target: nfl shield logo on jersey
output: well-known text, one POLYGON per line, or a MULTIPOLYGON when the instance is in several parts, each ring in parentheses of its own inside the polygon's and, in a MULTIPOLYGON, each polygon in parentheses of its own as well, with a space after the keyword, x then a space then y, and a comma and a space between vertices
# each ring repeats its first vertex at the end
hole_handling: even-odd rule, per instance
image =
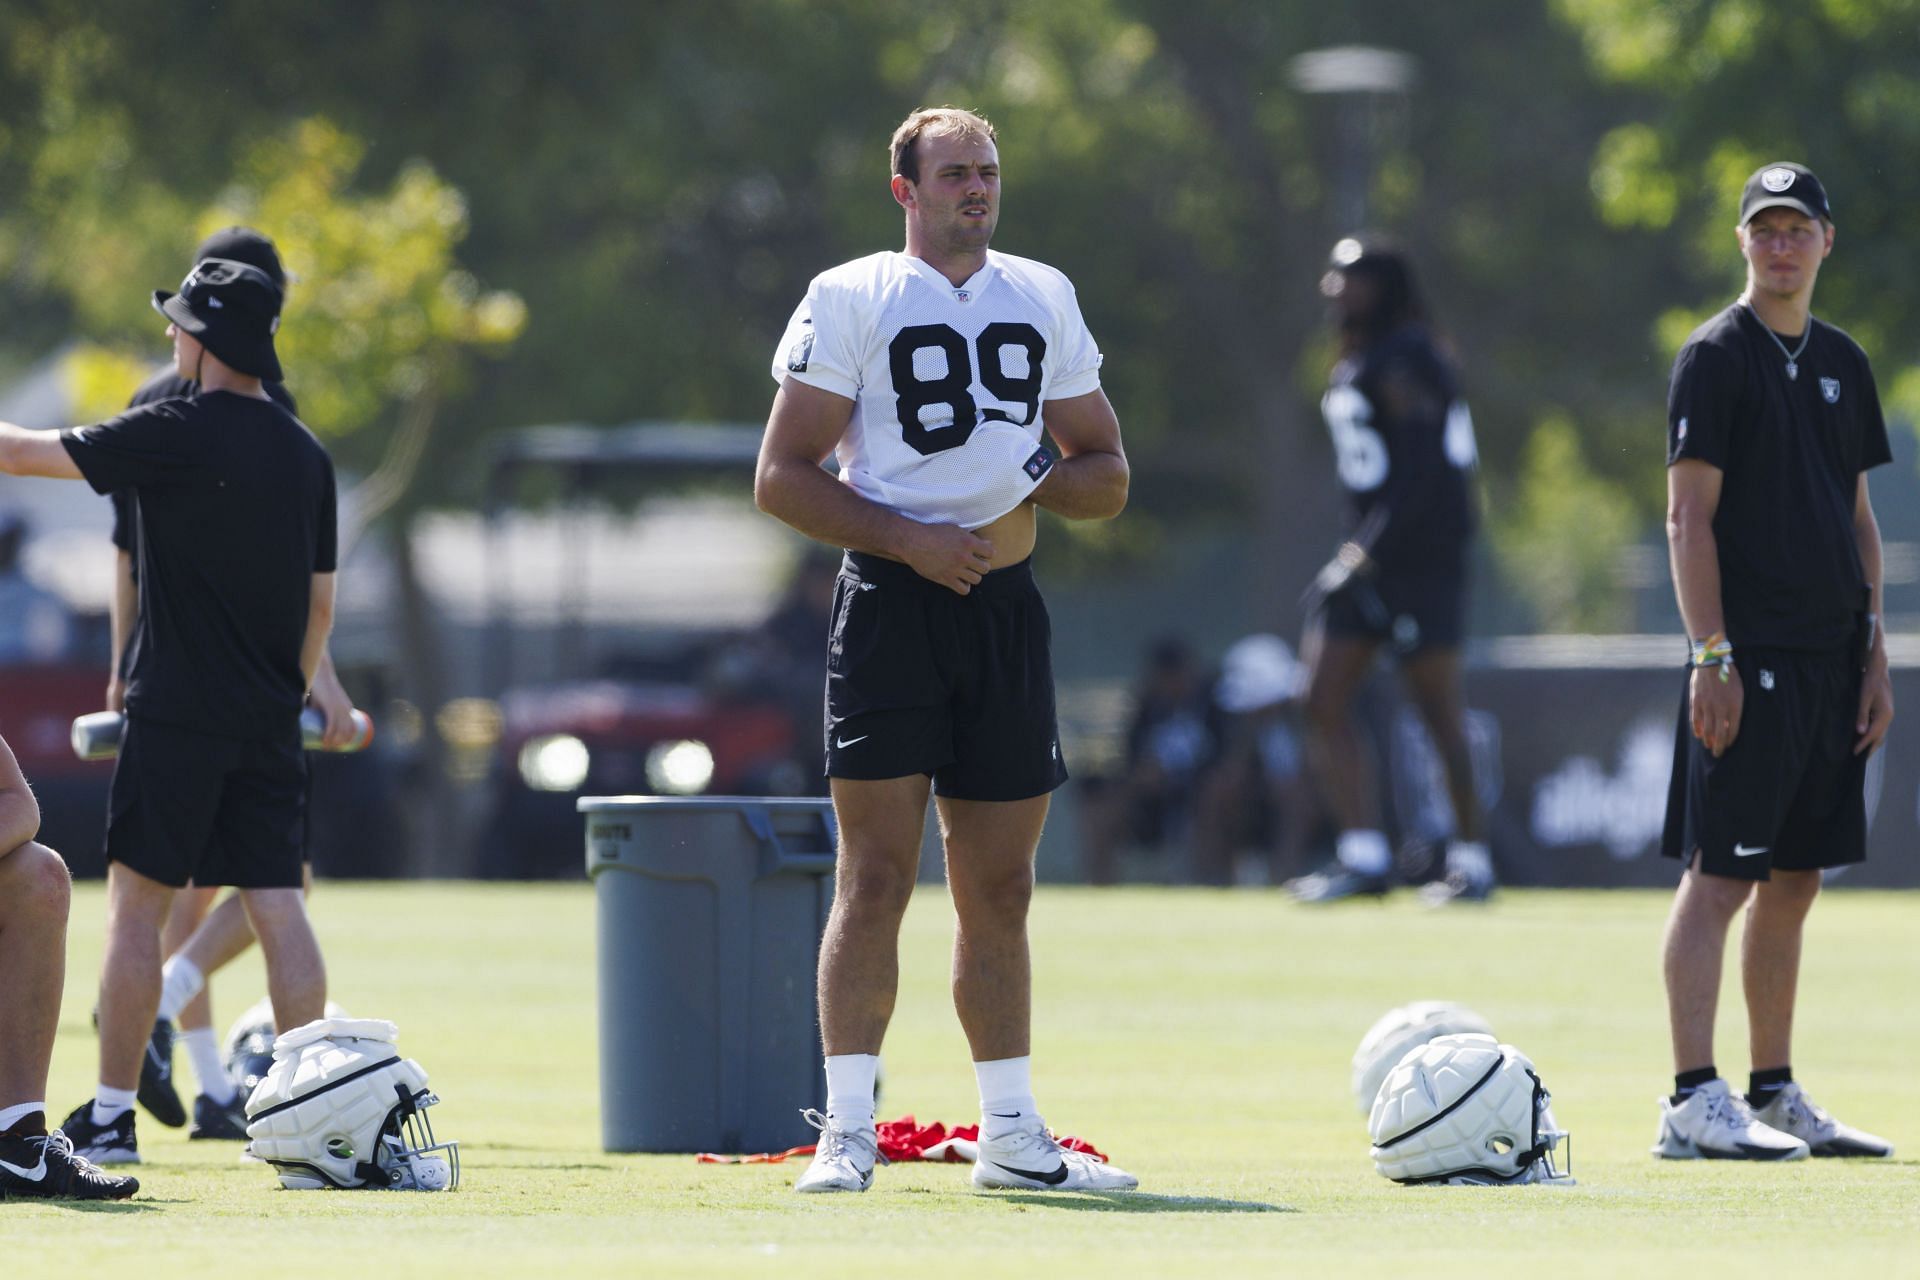
POLYGON ((1822 377, 1819 381, 1822 394, 1825 401, 1830 404, 1837 403, 1840 393, 1840 384, 1837 379, 1822 377))

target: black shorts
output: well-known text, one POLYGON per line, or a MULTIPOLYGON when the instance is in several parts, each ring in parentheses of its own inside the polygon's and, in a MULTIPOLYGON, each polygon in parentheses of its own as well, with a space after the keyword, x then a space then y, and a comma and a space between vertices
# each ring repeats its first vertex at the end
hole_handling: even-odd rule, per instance
POLYGON ((837 580, 829 642, 826 700, 826 772, 830 778, 875 780, 928 773, 938 795, 957 799, 1013 801, 1050 793, 1068 778, 1059 748, 1050 653, 1050 621, 1028 561, 990 573, 964 597, 922 577, 903 563, 849 552, 837 580))
POLYGON ((1429 572, 1381 571, 1353 578, 1345 587, 1329 596, 1324 607, 1325 628, 1328 635, 1367 639, 1391 644, 1397 653, 1410 655, 1430 650, 1459 648, 1464 634, 1465 574, 1460 569, 1429 572))
POLYGON ((169 886, 301 887, 307 767, 297 731, 282 745, 202 733, 165 723, 130 717, 112 779, 106 846, 107 858, 169 886))
POLYGON ((1818 653, 1740 648, 1734 665, 1744 689, 1741 724, 1732 746, 1717 760, 1691 733, 1687 692, 1683 689, 1662 846, 1664 856, 1686 860, 1697 848, 1705 873, 1736 879, 1767 881, 1771 869, 1814 870, 1860 862, 1865 859, 1867 830, 1864 797, 1867 756, 1853 754, 1861 676, 1857 654, 1847 649, 1818 653))

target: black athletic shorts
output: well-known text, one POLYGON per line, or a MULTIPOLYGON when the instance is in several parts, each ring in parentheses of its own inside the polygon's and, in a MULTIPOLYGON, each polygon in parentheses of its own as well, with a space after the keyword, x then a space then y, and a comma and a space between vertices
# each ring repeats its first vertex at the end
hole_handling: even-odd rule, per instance
POLYGON ((1378 571, 1356 577, 1326 600, 1324 616, 1327 635, 1369 639, 1390 644, 1403 656, 1430 650, 1459 648, 1464 634, 1465 575, 1459 570, 1424 573, 1378 571))
POLYGON ((167 886, 182 887, 191 882, 199 887, 296 888, 302 886, 303 832, 307 767, 297 730, 281 745, 199 732, 130 716, 111 784, 106 857, 167 886))
POLYGON ((1050 793, 1068 778, 1059 748, 1050 652, 1050 621, 1028 561, 991 572, 965 597, 923 578, 905 563, 849 552, 836 585, 829 641, 826 705, 826 770, 829 777, 872 780, 931 774, 936 794, 957 799, 1012 801, 1050 793))
POLYGON ((1663 855, 1686 861, 1697 848, 1706 874, 1764 882, 1772 869, 1814 870, 1864 861, 1867 830, 1863 789, 1868 756, 1853 754, 1861 677, 1858 654, 1850 649, 1814 652, 1739 648, 1734 669, 1745 688, 1741 724, 1732 746, 1717 760, 1691 733, 1687 690, 1683 687, 1662 847, 1663 855))

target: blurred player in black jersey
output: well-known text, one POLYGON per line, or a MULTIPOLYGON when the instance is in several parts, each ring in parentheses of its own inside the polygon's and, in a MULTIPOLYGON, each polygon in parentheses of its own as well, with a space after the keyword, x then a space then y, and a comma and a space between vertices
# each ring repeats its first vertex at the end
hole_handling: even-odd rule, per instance
POLYGON ((1812 317, 1810 296, 1836 236, 1825 188, 1805 166, 1779 161, 1757 169, 1744 187, 1736 236, 1748 269, 1744 294, 1693 333, 1674 360, 1668 408, 1668 539, 1677 599, 1692 642, 1662 849, 1685 866, 1666 930, 1664 964, 1676 1074, 1674 1094, 1661 1099, 1656 1155, 1670 1158, 1795 1159, 1807 1156, 1888 1156, 1890 1143, 1835 1121, 1792 1080, 1791 1043, 1804 921, 1821 886, 1823 869, 1863 860, 1867 833, 1864 786, 1867 758, 1884 740, 1894 713, 1887 655, 1879 626, 1883 554, 1865 472, 1892 459, 1868 357, 1845 333, 1812 317), (1745 908, 1741 975, 1748 1008, 1752 1076, 1744 1098, 1717 1075, 1713 1034, 1726 938, 1734 915, 1745 908))
MULTIPOLYGON (((189 1117, 172 1080, 175 1040, 187 1051, 198 1084, 188 1136, 198 1139, 245 1140, 242 1100, 225 1070, 206 982, 213 972, 246 950, 255 940, 237 893, 214 908, 215 889, 191 887, 176 895, 162 934, 162 949, 168 960, 161 1004, 141 1070, 138 1099, 159 1122, 173 1128, 188 1123, 189 1117)), ((109 495, 114 508, 115 588, 111 602, 111 662, 106 704, 110 710, 123 710, 129 643, 137 618, 137 526, 133 491, 120 489, 109 495)), ((273 240, 253 228, 233 226, 212 233, 197 247, 193 263, 216 259, 240 262, 263 271, 284 294, 288 278, 273 240)), ((326 716, 325 746, 338 746, 352 735, 352 705, 326 653, 316 674, 310 700, 326 716)), ((197 395, 200 388, 170 364, 150 377, 132 396, 128 409, 197 395)), ((280 380, 263 383, 267 397, 291 414, 298 414, 294 396, 280 380)))
POLYGON ((1443 879, 1430 886, 1430 900, 1486 898, 1494 882, 1465 736, 1461 660, 1467 551, 1474 524, 1469 477, 1477 459, 1472 427, 1451 363, 1431 335, 1410 266, 1400 251, 1372 237, 1348 237, 1337 244, 1321 285, 1338 328, 1339 353, 1322 406, 1353 515, 1349 535, 1307 592, 1309 758, 1327 808, 1339 829, 1334 866, 1293 883, 1295 895, 1309 902, 1381 894, 1389 887, 1393 856, 1382 825, 1378 783, 1353 708, 1382 648, 1389 648, 1442 761, 1456 821, 1443 879))

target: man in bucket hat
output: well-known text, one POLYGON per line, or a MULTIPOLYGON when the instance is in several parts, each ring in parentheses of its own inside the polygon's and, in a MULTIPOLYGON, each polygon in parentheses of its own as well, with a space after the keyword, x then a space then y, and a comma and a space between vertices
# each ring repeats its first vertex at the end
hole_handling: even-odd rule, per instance
POLYGON ((161 989, 160 929, 175 891, 187 884, 238 887, 263 951, 278 1026, 297 1026, 324 1016, 325 969, 303 900, 300 831, 306 785, 299 716, 331 628, 336 550, 335 481, 330 457, 299 420, 267 396, 262 382, 282 377, 275 346, 282 292, 266 271, 238 260, 213 258, 198 263, 177 292, 156 291, 153 305, 168 319, 177 374, 200 385, 200 395, 142 406, 101 424, 53 434, 0 423, 0 471, 86 481, 102 493, 131 490, 137 526, 138 607, 125 700, 128 725, 113 779, 108 827, 108 925, 99 1001, 100 1088, 61 1125, 77 1152, 101 1164, 139 1161, 132 1104, 161 989))
MULTIPOLYGON (((216 890, 195 885, 175 897, 162 931, 163 981, 161 1003, 141 1069, 137 1100, 164 1126, 188 1128, 189 1138, 245 1141, 244 1100, 229 1075, 215 1028, 207 981, 215 971, 245 951, 254 941, 241 900, 233 893, 214 908, 216 890), (175 1042, 185 1046, 198 1086, 189 1112, 173 1082, 175 1042)), ((113 492, 115 562, 111 617, 110 679, 104 706, 123 711, 129 644, 137 617, 137 529, 132 491, 113 492)), ((230 260, 260 269, 284 295, 288 278, 273 240, 258 230, 231 225, 209 234, 199 245, 192 261, 230 260)), ((352 702, 335 673, 329 653, 323 652, 309 700, 327 718, 323 747, 338 748, 353 735, 352 702)), ((202 389, 170 364, 144 382, 131 398, 128 408, 197 395, 202 389)), ((269 380, 261 384, 268 397, 297 417, 296 400, 283 383, 269 380)), ((307 807, 311 814, 314 793, 310 776, 307 807)))

